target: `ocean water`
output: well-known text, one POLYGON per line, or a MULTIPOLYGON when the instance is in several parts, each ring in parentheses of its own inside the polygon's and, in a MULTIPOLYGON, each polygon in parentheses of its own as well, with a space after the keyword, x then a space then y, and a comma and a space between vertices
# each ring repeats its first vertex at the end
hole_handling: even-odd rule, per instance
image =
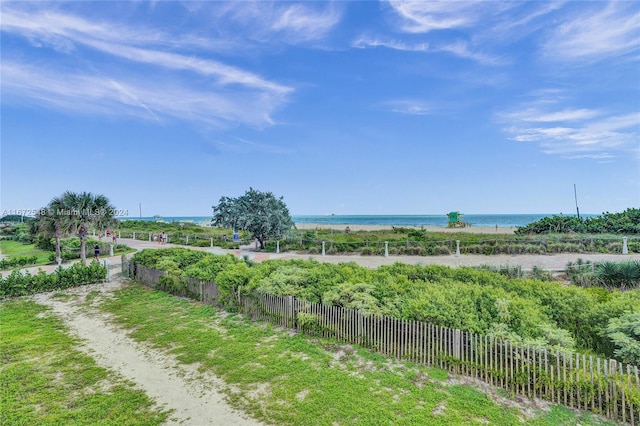
MULTIPOLYGON (((292 219, 297 224, 348 225, 375 225, 420 227, 421 226, 447 226, 448 220, 447 215, 440 215, 293 215, 292 219)), ((525 226, 546 217, 554 216, 551 214, 462 214, 462 220, 469 223, 473 226, 484 227, 512 227, 525 226)), ((206 225, 210 224, 211 216, 167 216, 161 218, 166 222, 183 221, 206 225)), ((129 217, 124 219, 154 220, 154 217, 145 217, 139 218, 129 217)), ((581 217, 590 217, 596 215, 582 214, 581 217)))
MULTIPOLYGON (((362 225, 412 226, 410 227, 431 226, 447 226, 448 220, 447 215, 353 215, 343 216, 339 215, 319 216, 292 216, 295 223, 362 225)), ((539 214, 462 214, 462 220, 469 223, 473 226, 512 227, 519 226, 523 226, 551 215, 539 214)))

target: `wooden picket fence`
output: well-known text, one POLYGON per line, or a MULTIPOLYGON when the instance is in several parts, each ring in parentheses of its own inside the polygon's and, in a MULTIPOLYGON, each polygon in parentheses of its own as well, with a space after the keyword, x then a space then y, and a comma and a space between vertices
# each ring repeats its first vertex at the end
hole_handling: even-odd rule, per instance
MULTIPOLYGON (((564 406, 587 410, 633 425, 640 425, 640 378, 638 366, 626 365, 612 359, 608 360, 571 352, 560 352, 544 348, 518 345, 498 339, 418 321, 404 320, 374 315, 364 315, 356 310, 307 302, 290 296, 282 297, 243 291, 239 288, 232 297, 245 316, 315 336, 335 339, 342 342, 361 345, 387 356, 436 367, 477 379, 515 394, 544 399, 564 406)), ((216 283, 187 278, 183 289, 172 293, 194 298, 215 306, 219 305, 219 292, 216 283)), ((165 272, 130 264, 122 267, 133 278, 157 288, 165 272)))

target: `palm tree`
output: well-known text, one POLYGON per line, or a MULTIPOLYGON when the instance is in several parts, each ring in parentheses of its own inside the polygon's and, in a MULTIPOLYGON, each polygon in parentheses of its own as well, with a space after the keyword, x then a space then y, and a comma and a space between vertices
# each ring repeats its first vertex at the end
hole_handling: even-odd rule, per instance
POLYGON ((86 262, 86 242, 90 226, 103 226, 114 222, 114 208, 110 203, 107 197, 103 195, 95 195, 89 192, 75 193, 68 191, 62 195, 65 206, 71 206, 71 210, 68 213, 69 228, 71 232, 77 234, 80 239, 81 260, 84 265, 86 262))
POLYGON ((37 229, 38 232, 48 237, 55 237, 56 261, 61 262, 61 252, 60 241, 62 237, 70 233, 70 225, 68 213, 73 207, 64 203, 69 200, 66 200, 63 195, 59 197, 54 197, 49 203, 46 208, 41 209, 36 217, 37 229))
POLYGON ((108 226, 115 223, 113 207, 105 195, 95 195, 88 192, 76 193, 67 191, 60 196, 53 198, 47 207, 38 215, 39 231, 56 238, 56 257, 60 260, 60 238, 65 235, 76 234, 80 239, 81 263, 86 264, 86 241, 90 226, 108 226))

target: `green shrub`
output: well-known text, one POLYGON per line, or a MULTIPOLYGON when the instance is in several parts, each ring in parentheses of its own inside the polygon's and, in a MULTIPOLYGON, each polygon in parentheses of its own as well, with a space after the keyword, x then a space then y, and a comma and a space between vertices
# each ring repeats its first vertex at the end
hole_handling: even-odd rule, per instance
POLYGON ((106 268, 97 262, 93 262, 87 266, 79 264, 75 264, 67 268, 57 268, 53 273, 49 274, 41 270, 34 275, 27 272, 22 273, 18 270, 14 271, 8 276, 4 278, 0 281, 0 298, 23 296, 39 292, 65 289, 67 288, 104 281, 107 274, 106 268))
MULTIPOLYGON (((179 269, 185 275, 215 280, 220 288, 222 300, 232 301, 239 288, 280 296, 291 296, 314 303, 320 302, 408 320, 418 320, 471 332, 506 337, 522 343, 563 348, 576 348, 610 357, 616 356, 614 341, 605 331, 611 320, 636 311, 640 305, 640 290, 612 291, 597 287, 581 288, 549 280, 549 274, 536 268, 529 275, 537 279, 522 278, 523 272, 519 266, 473 268, 466 267, 454 268, 438 265, 419 266, 398 263, 372 270, 350 263, 333 264, 301 260, 268 260, 261 263, 251 264, 234 258, 203 253, 197 256, 187 256, 180 249, 144 250, 133 257, 152 267, 159 265, 163 255, 167 256, 166 267, 179 269)), ((596 274, 596 265, 580 260, 567 266, 567 275, 575 280, 596 274)), ((404 243, 389 250, 406 250, 408 245, 404 243)))
POLYGON ((21 256, 15 257, 8 259, 4 259, 0 260, 0 270, 5 270, 18 267, 23 268, 28 265, 35 265, 38 261, 38 257, 34 255, 35 256, 21 256))
POLYGON ((451 253, 448 247, 438 245, 433 248, 433 255, 450 255, 451 253))
POLYGON ((370 246, 368 247, 364 247, 359 250, 359 254, 365 256, 380 255, 381 253, 381 248, 379 248, 374 246, 370 246))
POLYGON ((608 336, 613 342, 616 348, 614 354, 628 364, 640 365, 640 311, 623 315, 618 318, 612 318, 609 322, 606 332, 608 336))
POLYGON ((245 289, 249 287, 249 283, 254 274, 254 270, 249 267, 246 263, 242 262, 230 264, 223 270, 217 274, 216 283, 220 292, 220 299, 222 303, 232 303, 232 295, 241 287, 245 289))
POLYGON ((586 218, 580 218, 572 216, 555 215, 551 217, 547 217, 523 227, 518 227, 514 234, 518 235, 537 234, 560 233, 584 233, 601 234, 605 233, 616 234, 640 234, 640 209, 636 208, 630 208, 620 213, 612 213, 606 212, 599 216, 586 218))

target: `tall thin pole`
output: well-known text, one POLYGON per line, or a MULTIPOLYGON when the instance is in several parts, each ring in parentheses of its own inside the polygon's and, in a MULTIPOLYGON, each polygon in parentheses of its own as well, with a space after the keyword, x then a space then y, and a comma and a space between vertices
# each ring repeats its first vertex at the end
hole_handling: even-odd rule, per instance
POLYGON ((577 217, 580 218, 580 215, 578 206, 577 197, 577 193, 576 184, 574 184, 574 195, 576 206, 577 213, 577 217))
POLYGON ((139 212, 140 218, 142 218, 141 203, 139 203, 139 212))

